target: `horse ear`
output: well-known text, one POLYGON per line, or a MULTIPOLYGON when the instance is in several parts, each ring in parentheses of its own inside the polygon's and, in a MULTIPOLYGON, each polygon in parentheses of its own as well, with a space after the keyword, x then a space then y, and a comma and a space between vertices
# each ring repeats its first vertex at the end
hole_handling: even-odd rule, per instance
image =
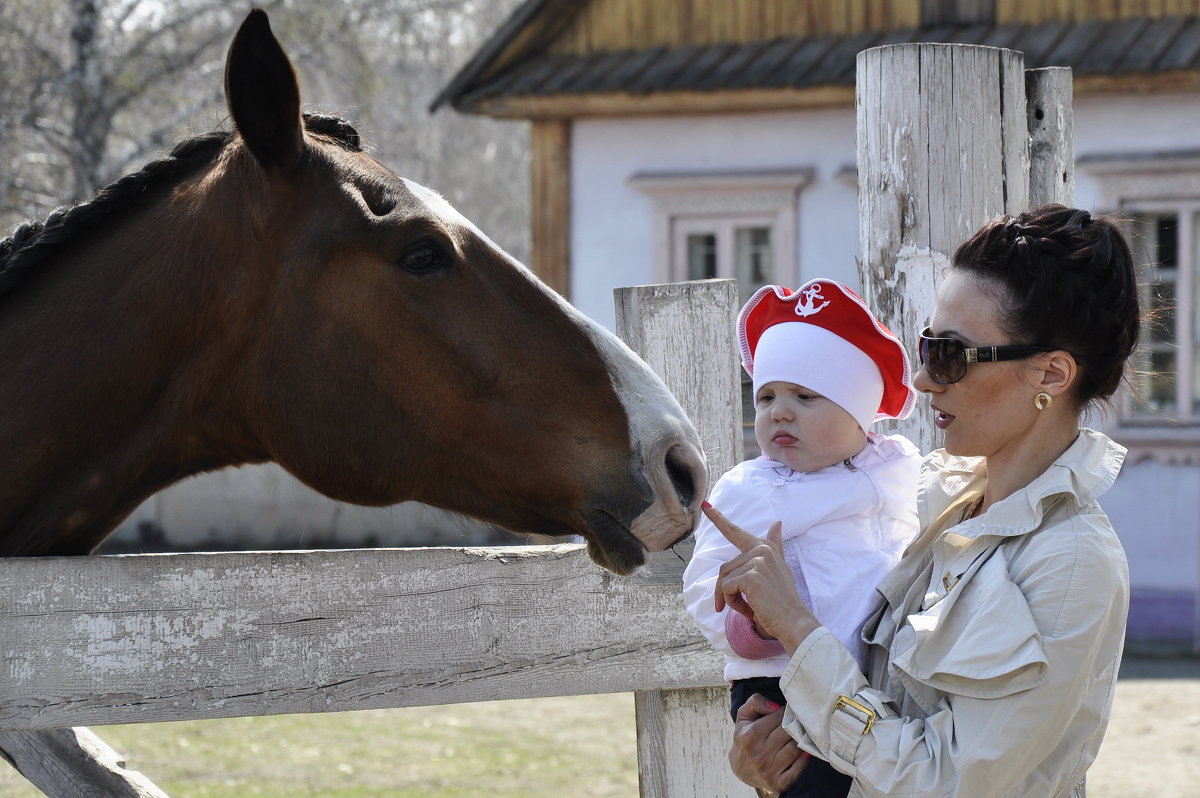
POLYGON ((303 124, 300 112, 300 91, 294 68, 271 30, 267 14, 260 9, 254 9, 247 16, 235 36, 227 58, 225 74, 225 89, 228 108, 238 131, 253 155, 264 167, 288 169, 298 161, 303 147, 303 124))

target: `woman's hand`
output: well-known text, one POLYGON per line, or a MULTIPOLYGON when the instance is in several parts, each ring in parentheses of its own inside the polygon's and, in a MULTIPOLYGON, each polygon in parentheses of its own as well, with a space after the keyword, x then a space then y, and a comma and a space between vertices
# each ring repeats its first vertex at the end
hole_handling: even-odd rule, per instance
POLYGON ((796 590, 793 576, 782 555, 781 523, 776 522, 770 529, 766 540, 760 539, 734 525, 714 507, 706 503, 703 511, 721 533, 742 553, 722 566, 717 579, 714 596, 716 610, 720 612, 727 606, 751 619, 758 628, 779 640, 789 653, 794 653, 804 638, 818 627, 819 623, 806 606, 796 590))
POLYGON ((793 784, 807 765, 808 755, 799 748, 793 739, 782 727, 783 708, 756 693, 738 710, 732 747, 729 752, 729 760, 732 771, 740 780, 751 786, 780 793, 793 784))

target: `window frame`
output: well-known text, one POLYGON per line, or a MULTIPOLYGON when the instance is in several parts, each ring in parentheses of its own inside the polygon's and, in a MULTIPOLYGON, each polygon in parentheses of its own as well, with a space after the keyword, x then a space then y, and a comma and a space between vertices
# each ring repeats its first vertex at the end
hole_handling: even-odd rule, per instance
MULTIPOLYGON (((727 225, 731 235, 724 245, 732 251, 732 228, 750 225, 770 228, 774 264, 773 279, 780 284, 796 284, 800 271, 798 260, 798 218, 800 193, 813 179, 814 170, 810 167, 693 173, 638 173, 628 179, 628 184, 651 199, 654 215, 653 273, 657 282, 675 282, 687 279, 686 252, 680 252, 676 229, 693 228, 696 224, 727 225)), ((727 260, 732 268, 732 255, 727 260)))
MULTIPOLYGON (((1176 289, 1175 340, 1187 342, 1188 352, 1177 354, 1176 402, 1195 369, 1195 353, 1200 350, 1200 330, 1187 329, 1200 305, 1200 252, 1195 251, 1200 242, 1199 218, 1192 217, 1190 226, 1183 223, 1190 213, 1200 212, 1200 150, 1090 154, 1076 158, 1077 174, 1088 175, 1097 190, 1095 207, 1112 209, 1119 217, 1137 213, 1179 213, 1178 235, 1179 271, 1176 289), (1179 368, 1186 358, 1189 367, 1182 375, 1179 368), (1186 301, 1181 307, 1179 298, 1186 293, 1186 301)), ((1090 422, 1109 428, 1130 451, 1130 461, 1148 458, 1166 464, 1188 464, 1200 462, 1200 413, 1190 413, 1186 416, 1134 412, 1132 395, 1129 386, 1122 386, 1113 401, 1114 413, 1090 418, 1090 422)), ((1139 282, 1146 279, 1145 264, 1136 261, 1139 282)))
POLYGON ((671 250, 670 279, 673 283, 689 280, 689 269, 687 242, 689 236, 697 234, 712 234, 716 239, 716 278, 737 279, 736 267, 737 263, 736 242, 737 230, 748 228, 764 228, 770 231, 772 257, 770 282, 780 282, 778 275, 781 265, 778 253, 778 219, 773 216, 757 215, 735 216, 697 216, 688 215, 673 217, 671 226, 672 242, 671 250))
MULTIPOLYGON (((1176 219, 1176 258, 1174 282, 1173 338, 1176 355, 1175 362, 1174 401, 1176 410, 1172 413, 1137 412, 1131 390, 1123 390, 1120 399, 1120 410, 1123 424, 1134 426, 1177 426, 1200 427, 1200 410, 1195 409, 1199 397, 1195 391, 1196 359, 1200 349, 1196 313, 1198 272, 1200 261, 1197 251, 1197 226, 1200 222, 1200 197, 1191 200, 1157 201, 1133 201, 1122 203, 1122 216, 1142 215, 1151 216, 1174 215, 1176 219)), ((1158 267, 1155 263, 1142 263, 1139 258, 1135 263, 1139 270, 1152 269, 1157 277, 1158 267)), ((1136 242, 1131 242, 1137 259, 1140 248, 1136 242)), ((1143 270, 1139 275, 1139 281, 1146 278, 1143 270)))

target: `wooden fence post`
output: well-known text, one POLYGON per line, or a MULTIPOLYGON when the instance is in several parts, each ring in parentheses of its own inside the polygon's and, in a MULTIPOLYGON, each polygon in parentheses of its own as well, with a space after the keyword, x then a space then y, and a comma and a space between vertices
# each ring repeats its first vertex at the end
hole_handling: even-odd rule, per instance
POLYGON ((1034 208, 1053 203, 1074 206, 1075 172, 1073 146, 1073 99, 1072 70, 1066 66, 1026 70, 1025 77, 1028 131, 1030 139, 1029 206, 1034 208))
MULTIPOLYGON (((931 317, 938 285, 956 247, 990 218, 1027 209, 1029 202, 1029 153, 1022 53, 974 45, 905 44, 869 49, 858 54, 856 87, 860 241, 859 277, 865 300, 887 326, 911 346, 931 317)), ((894 430, 909 436, 924 453, 937 447, 936 432, 928 412, 917 412, 905 422, 894 423, 894 430)))
MULTIPOLYGON (((711 280, 687 283, 616 289, 617 332, 662 377, 697 427, 704 445, 712 482, 742 458, 741 394, 734 323, 739 304, 735 280, 711 280)), ((643 798, 716 798, 754 795, 754 791, 736 779, 728 769, 727 754, 732 728, 728 715, 728 691, 715 672, 713 688, 635 692, 635 709, 637 721, 640 793, 643 798)))
POLYGON ((32 784, 49 796, 79 798, 167 798, 166 794, 139 772, 126 769, 125 763, 116 752, 85 727, 41 731, 0 731, 0 756, 7 760, 32 784))

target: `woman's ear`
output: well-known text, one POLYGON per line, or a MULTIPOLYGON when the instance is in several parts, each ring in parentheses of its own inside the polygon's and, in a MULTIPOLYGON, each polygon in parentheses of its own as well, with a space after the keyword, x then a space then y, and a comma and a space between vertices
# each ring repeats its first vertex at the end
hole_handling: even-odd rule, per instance
POLYGON ((1074 357, 1064 350, 1056 350, 1038 356, 1036 362, 1040 377, 1037 381, 1037 387, 1039 391, 1043 391, 1055 398, 1063 396, 1070 391, 1078 377, 1078 365, 1074 357))

